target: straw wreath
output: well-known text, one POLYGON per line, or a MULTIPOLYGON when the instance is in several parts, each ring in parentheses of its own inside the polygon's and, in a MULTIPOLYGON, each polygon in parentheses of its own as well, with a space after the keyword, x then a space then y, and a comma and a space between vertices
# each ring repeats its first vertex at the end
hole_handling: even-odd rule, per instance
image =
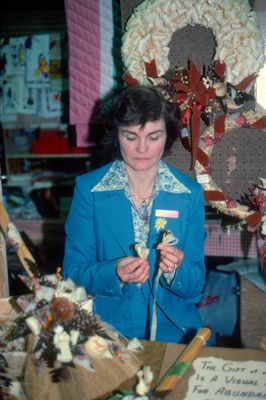
POLYGON ((226 73, 227 81, 235 85, 249 75, 256 74, 264 64, 265 59, 263 39, 259 28, 255 11, 251 9, 248 0, 235 1, 229 0, 214 0, 210 1, 204 0, 158 0, 150 1, 146 0, 139 4, 134 10, 127 22, 122 41, 122 54, 123 62, 126 68, 126 72, 141 83, 148 83, 145 67, 145 63, 149 63, 154 60, 157 66, 158 75, 162 76, 168 71, 170 64, 168 57, 170 41, 174 32, 189 25, 200 25, 212 31, 216 42, 215 61, 225 62, 227 67, 226 73))

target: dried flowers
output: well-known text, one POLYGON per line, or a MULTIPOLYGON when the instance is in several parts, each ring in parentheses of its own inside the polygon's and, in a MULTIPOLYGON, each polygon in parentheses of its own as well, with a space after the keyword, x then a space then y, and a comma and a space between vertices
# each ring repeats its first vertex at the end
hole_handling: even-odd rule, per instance
POLYGON ((139 380, 137 385, 136 386, 135 390, 137 395, 142 396, 147 395, 150 391, 151 387, 151 383, 153 379, 153 373, 151 370, 150 366, 144 366, 143 369, 139 370, 137 374, 138 380, 139 380))
POLYGON ((60 321, 65 321, 70 320, 74 317, 76 309, 75 303, 74 303, 66 298, 62 297, 57 297, 52 300, 51 305, 51 311, 55 318, 59 320, 60 321))
POLYGON ((112 355, 109 349, 109 346, 107 340, 97 335, 95 335, 91 337, 85 342, 84 347, 85 351, 90 358, 94 359, 94 358, 98 359, 107 358, 112 358, 112 355))
POLYGON ((98 358, 115 358, 122 362, 130 358, 125 346, 119 339, 119 335, 101 321, 98 316, 93 314, 93 298, 87 295, 84 288, 78 287, 69 279, 65 281, 60 278, 58 272, 53 275, 45 275, 39 278, 23 276, 23 280, 35 293, 18 297, 17 302, 22 310, 11 329, 7 333, 6 337, 11 341, 32 332, 34 336, 31 357, 38 372, 41 373, 46 364, 51 370, 51 379, 55 382, 68 379, 69 374, 65 368, 80 365, 90 370, 94 370, 93 359, 98 358))

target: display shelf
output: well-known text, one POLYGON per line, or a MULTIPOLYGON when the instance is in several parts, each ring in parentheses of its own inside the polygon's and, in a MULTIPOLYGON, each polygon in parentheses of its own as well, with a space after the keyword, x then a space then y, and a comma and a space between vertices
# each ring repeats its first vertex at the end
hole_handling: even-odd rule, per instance
POLYGON ((29 220, 21 218, 18 218, 14 221, 16 226, 20 231, 24 231, 29 237, 35 245, 40 245, 44 242, 48 243, 51 245, 58 245, 63 243, 64 239, 64 228, 65 218, 51 218, 33 219, 29 220))
POLYGON ((76 147, 67 128, 60 125, 56 128, 48 129, 6 129, 2 130, 4 151, 3 174, 5 178, 2 183, 5 203, 9 213, 16 222, 18 218, 25 219, 25 225, 29 219, 29 224, 35 226, 36 224, 40 227, 30 235, 34 241, 41 241, 41 236, 47 236, 47 232, 42 235, 43 227, 48 228, 50 236, 61 241, 62 232, 58 232, 57 225, 67 215, 73 193, 76 176, 86 172, 90 169, 90 152, 76 147), (46 218, 57 218, 53 224, 46 218), (34 221, 40 217, 41 221, 34 221))
MULTIPOLYGON (((58 160, 58 168, 61 169, 60 165, 63 161, 59 160, 68 160, 69 165, 71 159, 76 160, 80 159, 83 164, 78 166, 78 170, 80 169, 84 171, 89 167, 85 165, 86 161, 90 159, 90 154, 89 149, 80 148, 76 147, 72 140, 69 140, 68 135, 68 128, 59 125, 58 128, 44 129, 24 129, 3 129, 4 162, 7 178, 11 175, 31 171, 31 165, 38 160, 41 162, 52 160, 58 160)), ((50 161, 50 165, 43 165, 40 169, 57 170, 56 161, 50 161)), ((78 163, 75 160, 72 164, 74 172, 77 172, 77 168, 73 165, 78 163)), ((36 169, 36 165, 32 165, 32 170, 36 169)))

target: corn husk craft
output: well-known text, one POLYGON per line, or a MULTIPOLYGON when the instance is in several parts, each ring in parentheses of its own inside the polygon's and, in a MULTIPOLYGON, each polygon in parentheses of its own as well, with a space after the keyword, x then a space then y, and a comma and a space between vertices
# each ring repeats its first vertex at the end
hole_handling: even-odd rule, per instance
POLYGON ((137 256, 144 260, 147 259, 147 258, 149 254, 149 249, 147 248, 146 247, 144 243, 136 243, 134 247, 135 251, 137 256))
POLYGON ((214 61, 226 62, 228 82, 236 85, 248 75, 256 74, 264 64, 265 59, 263 38, 260 30, 256 13, 250 6, 248 0, 237 1, 227 0, 222 1, 218 0, 207 1, 203 0, 143 0, 135 8, 126 24, 122 42, 122 58, 128 74, 141 83, 149 83, 149 79, 146 74, 145 64, 149 64, 154 60, 157 66, 158 76, 162 76, 169 70, 170 64, 169 57, 169 45, 174 32, 188 26, 200 25, 210 30, 216 40, 216 45, 214 61))
MULTIPOLYGON (((111 392, 128 379, 134 377, 140 367, 138 359, 135 354, 134 346, 127 347, 129 341, 125 340, 119 333, 93 313, 93 297, 87 294, 83 287, 78 287, 71 279, 63 280, 58 267, 56 274, 46 275, 38 266, 22 240, 14 225, 12 225, 12 235, 10 230, 11 223, 7 212, 1 204, 1 228, 14 247, 20 251, 16 252, 23 261, 27 275, 19 276, 31 293, 19 296, 12 299, 17 311, 14 318, 8 318, 1 324, 0 347, 13 351, 20 351, 25 356, 27 351, 26 367, 23 385, 28 399, 46 399, 47 393, 52 397, 59 398, 75 399, 78 394, 78 399, 95 399, 111 392), (77 388, 79 380, 81 388, 77 388)), ((1 376, 0 385, 1 391, 18 399, 22 396, 19 392, 18 384, 12 376, 6 374, 6 380, 1 376)), ((8 369, 5 355, 0 352, 0 374, 8 369)))
POLYGON ((167 370, 157 385, 153 381, 153 374, 151 368, 148 366, 143 367, 143 369, 139 371, 137 375, 138 381, 133 391, 121 391, 108 398, 108 400, 158 400, 163 398, 169 394, 176 386, 180 380, 184 378, 189 369, 210 336, 211 332, 209 328, 205 327, 199 330, 189 344, 185 348, 181 354, 173 364, 167 370))
MULTIPOLYGON (((43 388, 43 379, 49 378, 52 385, 62 382, 69 383, 75 379, 74 369, 79 376, 83 374, 83 379, 99 381, 97 387, 91 384, 84 399, 97 398, 97 396, 114 389, 124 381, 135 375, 139 367, 137 359, 133 351, 128 350, 126 343, 121 341, 119 334, 93 314, 92 309, 93 299, 87 295, 84 289, 75 285, 71 280, 63 281, 57 273, 53 275, 45 275, 39 278, 30 278, 26 276, 20 276, 24 283, 32 290, 33 294, 20 296, 15 300, 21 311, 6 331, 1 343, 2 347, 7 343, 14 343, 24 337, 29 339, 28 344, 28 351, 29 355, 25 374, 25 385, 28 398, 35 398, 38 385, 34 388, 33 382, 38 383, 43 388), (104 374, 110 375, 107 386, 104 382, 99 384, 104 374)), ((73 398, 74 394, 69 394, 68 398, 73 398)), ((39 398, 46 398, 41 394, 39 398)))

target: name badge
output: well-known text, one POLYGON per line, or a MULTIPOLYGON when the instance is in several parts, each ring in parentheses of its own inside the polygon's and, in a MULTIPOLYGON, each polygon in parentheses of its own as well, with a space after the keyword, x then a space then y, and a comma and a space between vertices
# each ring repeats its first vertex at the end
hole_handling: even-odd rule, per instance
POLYGON ((174 210, 162 210, 156 209, 155 212, 155 216, 158 217, 174 218, 178 218, 179 214, 179 212, 174 210))

